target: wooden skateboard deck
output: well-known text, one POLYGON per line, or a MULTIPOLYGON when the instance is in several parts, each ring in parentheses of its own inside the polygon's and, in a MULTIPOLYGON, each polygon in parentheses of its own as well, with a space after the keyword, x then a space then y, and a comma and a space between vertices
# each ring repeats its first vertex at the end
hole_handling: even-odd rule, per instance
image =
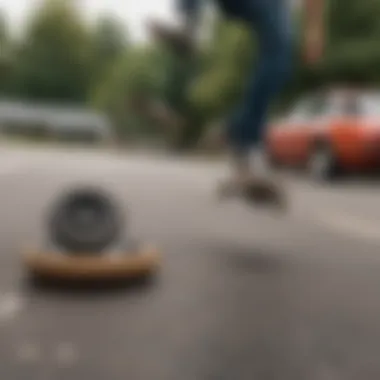
POLYGON ((232 181, 227 181, 219 185, 218 190, 218 194, 221 199, 238 199, 243 201, 251 206, 265 207, 285 211, 287 208, 288 203, 285 189, 281 186, 270 180, 258 180, 256 179, 243 185, 239 185, 232 181))

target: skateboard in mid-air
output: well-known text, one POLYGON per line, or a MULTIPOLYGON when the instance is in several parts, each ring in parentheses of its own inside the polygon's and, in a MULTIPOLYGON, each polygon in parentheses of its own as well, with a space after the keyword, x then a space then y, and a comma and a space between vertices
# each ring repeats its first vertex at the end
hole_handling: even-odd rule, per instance
POLYGON ((252 179, 252 181, 248 181, 244 184, 239 184, 231 180, 220 183, 217 189, 217 194, 220 199, 228 200, 229 199, 235 199, 240 200, 251 206, 262 207, 283 211, 287 209, 288 204, 287 199, 286 192, 282 185, 278 184, 276 181, 269 179, 252 179))

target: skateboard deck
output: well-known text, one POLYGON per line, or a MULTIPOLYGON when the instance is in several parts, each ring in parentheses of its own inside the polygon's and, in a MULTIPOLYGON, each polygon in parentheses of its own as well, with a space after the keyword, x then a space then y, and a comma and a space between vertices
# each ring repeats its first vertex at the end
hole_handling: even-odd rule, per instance
POLYGON ((274 209, 281 211, 285 211, 288 205, 286 191, 281 185, 269 180, 259 180, 255 179, 246 183, 243 185, 239 185, 232 181, 227 181, 219 185, 218 190, 218 196, 222 199, 237 199, 251 206, 274 209))

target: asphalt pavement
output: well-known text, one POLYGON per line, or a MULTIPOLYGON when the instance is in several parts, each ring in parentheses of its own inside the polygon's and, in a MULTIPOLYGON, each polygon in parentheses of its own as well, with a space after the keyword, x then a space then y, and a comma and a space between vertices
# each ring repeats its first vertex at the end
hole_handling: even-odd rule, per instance
POLYGON ((198 159, 178 159, 152 154, 118 154, 71 150, 1 147, 0 158, 0 379, 141 380, 201 380, 206 379, 267 380, 363 380, 380 379, 380 181, 351 180, 331 185, 317 184, 299 175, 285 175, 284 183, 290 195, 290 212, 284 216, 248 207, 238 202, 220 203, 215 196, 215 185, 225 172, 223 163, 198 159), (162 268, 154 282, 100 292, 40 290, 27 286, 19 255, 24 246, 40 244, 44 234, 44 216, 48 206, 64 188, 88 183, 103 186, 110 191, 127 213, 129 222, 126 234, 157 245, 163 254, 162 268))

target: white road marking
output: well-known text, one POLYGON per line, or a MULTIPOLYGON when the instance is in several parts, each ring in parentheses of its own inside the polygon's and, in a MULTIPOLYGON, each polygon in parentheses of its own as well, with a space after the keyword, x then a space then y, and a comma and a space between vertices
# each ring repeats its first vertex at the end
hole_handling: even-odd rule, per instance
POLYGON ((0 322, 4 322, 8 321, 12 319, 21 311, 23 307, 25 302, 24 301, 19 295, 12 293, 5 293, 7 294, 0 295, 0 322))

